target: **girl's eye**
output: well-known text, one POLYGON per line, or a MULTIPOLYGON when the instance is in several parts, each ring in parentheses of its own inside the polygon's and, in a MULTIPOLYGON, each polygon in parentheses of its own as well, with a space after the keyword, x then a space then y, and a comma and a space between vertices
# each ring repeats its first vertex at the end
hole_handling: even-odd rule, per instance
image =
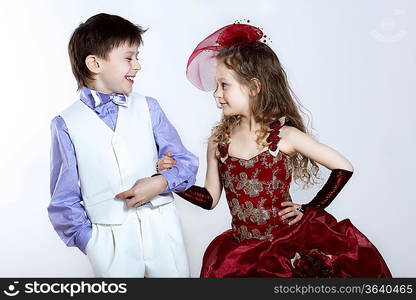
POLYGON ((223 88, 228 85, 225 83, 221 83, 222 88, 223 88))
POLYGON ((129 58, 125 58, 129 61, 133 60, 130 58, 129 58))

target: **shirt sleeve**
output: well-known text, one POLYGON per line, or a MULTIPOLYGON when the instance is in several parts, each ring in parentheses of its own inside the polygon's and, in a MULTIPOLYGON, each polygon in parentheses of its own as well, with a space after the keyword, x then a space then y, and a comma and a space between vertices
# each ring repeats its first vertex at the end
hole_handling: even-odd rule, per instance
POLYGON ((69 135, 67 127, 62 117, 58 116, 52 120, 51 127, 51 135, 52 137, 50 159, 50 185, 51 201, 48 207, 48 212, 49 218, 55 230, 67 246, 77 246, 82 252, 86 253, 85 249, 88 242, 91 237, 92 230, 91 223, 85 212, 83 205, 81 203, 82 197, 79 185, 79 179, 75 151, 74 147, 69 135))
POLYGON ((176 165, 167 171, 159 172, 166 178, 168 185, 164 193, 171 192, 183 192, 195 183, 199 164, 198 157, 187 150, 182 143, 180 137, 175 129, 168 119, 157 101, 150 97, 146 97, 148 104, 153 126, 153 132, 156 143, 158 147, 158 159, 162 158, 167 152, 172 152, 172 158, 176 160, 176 165))

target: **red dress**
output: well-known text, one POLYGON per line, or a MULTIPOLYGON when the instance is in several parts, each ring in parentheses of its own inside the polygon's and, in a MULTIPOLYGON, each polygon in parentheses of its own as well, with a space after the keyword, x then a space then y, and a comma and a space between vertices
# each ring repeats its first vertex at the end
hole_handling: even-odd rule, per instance
POLYGON ((288 156, 278 150, 279 130, 284 122, 284 118, 273 124, 268 140, 272 142, 267 150, 247 160, 228 155, 228 145, 219 147, 220 156, 219 165, 220 177, 225 190, 227 200, 232 217, 232 229, 226 231, 212 241, 204 254, 200 277, 375 277, 392 277, 384 260, 374 245, 347 219, 337 222, 334 216, 322 209, 307 208, 301 221, 291 226, 283 223, 278 215, 279 210, 283 208, 280 204, 285 201, 291 201, 289 188, 292 176, 288 156))

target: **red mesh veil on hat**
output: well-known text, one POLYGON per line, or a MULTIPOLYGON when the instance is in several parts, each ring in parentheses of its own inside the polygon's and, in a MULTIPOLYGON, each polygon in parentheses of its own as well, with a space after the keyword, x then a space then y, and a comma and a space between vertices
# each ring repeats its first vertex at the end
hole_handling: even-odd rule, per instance
POLYGON ((187 64, 186 75, 189 81, 198 88, 205 91, 210 91, 215 90, 216 86, 215 78, 216 66, 216 62, 215 55, 224 48, 236 45, 243 45, 260 40, 263 36, 263 32, 259 28, 245 24, 231 24, 220 29, 210 35, 197 45, 190 57, 187 64))

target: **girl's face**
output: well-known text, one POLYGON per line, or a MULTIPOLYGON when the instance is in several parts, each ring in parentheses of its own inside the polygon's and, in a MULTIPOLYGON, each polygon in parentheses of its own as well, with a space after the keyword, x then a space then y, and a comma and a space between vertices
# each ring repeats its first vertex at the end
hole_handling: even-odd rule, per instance
POLYGON ((249 102, 250 101, 249 92, 248 88, 237 80, 237 74, 232 70, 227 68, 224 63, 219 61, 216 68, 216 77, 217 87, 214 93, 214 98, 215 96, 217 102, 217 106, 222 109, 225 116, 239 115, 243 115, 248 116, 250 111, 249 102))

